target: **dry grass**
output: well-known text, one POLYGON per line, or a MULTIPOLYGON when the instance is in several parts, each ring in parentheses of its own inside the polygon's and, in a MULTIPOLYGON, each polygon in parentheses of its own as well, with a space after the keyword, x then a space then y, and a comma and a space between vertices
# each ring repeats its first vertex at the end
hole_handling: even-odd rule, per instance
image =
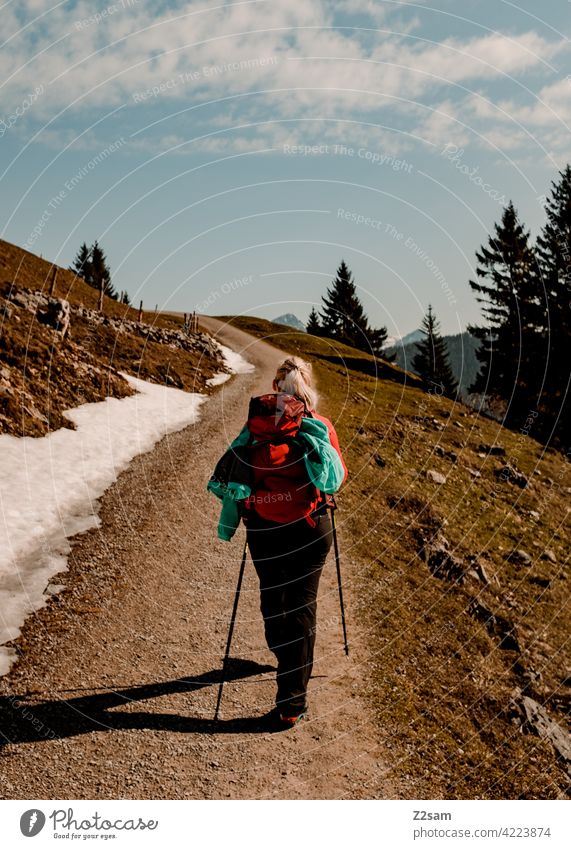
MULTIPOLYGON (((109 396, 122 397, 132 394, 130 386, 118 372, 124 372, 154 382, 163 383, 193 392, 210 392, 205 381, 220 369, 220 360, 198 351, 187 351, 148 340, 138 333, 118 332, 111 326, 95 325, 84 318, 73 315, 70 339, 63 344, 58 334, 38 322, 32 313, 3 299, 13 287, 49 293, 52 276, 52 264, 18 247, 0 240, 0 309, 6 302, 12 313, 10 319, 0 315, 0 366, 3 370, 0 386, 0 431, 18 436, 42 436, 61 427, 73 428, 73 424, 63 415, 65 410, 83 403, 99 401, 109 396)), ((68 270, 59 268, 54 295, 90 309, 97 309, 99 293, 68 270)), ((139 311, 104 297, 104 315, 137 322, 139 311)), ((172 329, 181 329, 182 317, 144 312, 142 323, 172 329)))
POLYGON ((356 351, 255 318, 227 319, 283 349, 311 359, 322 396, 321 411, 333 418, 351 475, 340 496, 339 523, 343 557, 357 560, 362 568, 352 596, 361 599, 358 611, 352 610, 350 626, 366 628, 370 636, 371 670, 369 696, 394 757, 393 767, 411 778, 411 798, 557 798, 569 792, 569 779, 549 743, 519 730, 509 702, 523 692, 545 705, 552 718, 564 727, 569 722, 571 657, 569 642, 569 503, 571 471, 569 460, 522 433, 507 430, 461 405, 425 393, 384 366, 379 377, 368 373, 356 351), (441 528, 456 556, 478 555, 492 581, 487 585, 470 576, 462 584, 434 577, 419 555, 419 536, 441 528), (501 649, 499 639, 469 613, 474 601, 510 621, 521 651, 501 649), (495 476, 508 458, 531 479, 526 490, 495 476), (533 557, 529 567, 506 561, 506 554, 520 547, 533 557), (480 444, 503 446, 506 457, 481 456, 480 444), (433 484, 425 475, 429 468, 446 475, 445 485, 433 484), (546 548, 554 551, 556 564, 541 558, 546 548), (454 451, 457 461, 440 454, 454 451))

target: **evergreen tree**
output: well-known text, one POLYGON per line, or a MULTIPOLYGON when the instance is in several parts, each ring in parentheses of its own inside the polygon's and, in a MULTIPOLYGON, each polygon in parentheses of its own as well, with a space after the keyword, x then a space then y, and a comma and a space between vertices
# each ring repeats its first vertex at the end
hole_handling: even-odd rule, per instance
POLYGON ((545 378, 541 406, 547 414, 549 422, 549 431, 544 429, 544 436, 555 435, 569 444, 571 425, 571 360, 569 355, 571 343, 571 167, 569 163, 564 170, 559 172, 560 181, 552 183, 552 192, 546 203, 545 209, 547 221, 537 241, 536 248, 544 300, 540 330, 544 337, 547 348, 542 362, 537 364, 545 378))
POLYGON ((449 397, 455 397, 458 389, 457 383, 450 366, 446 344, 440 333, 440 327, 430 304, 423 320, 421 328, 426 337, 416 344, 418 352, 413 359, 412 367, 422 380, 426 389, 449 397))
POLYGON ((319 320, 319 316, 314 306, 310 313, 306 327, 306 332, 310 334, 318 336, 321 335, 322 329, 319 320))
POLYGON ((367 322, 363 307, 356 293, 356 287, 353 281, 353 276, 343 259, 337 271, 336 278, 322 299, 323 305, 321 316, 324 333, 328 336, 355 347, 362 347, 362 338, 359 340, 367 330, 367 322), (360 341, 361 345, 356 344, 360 341))
POLYGON ((370 327, 362 304, 357 295, 356 288, 352 274, 343 259, 337 271, 337 276, 322 299, 323 305, 321 313, 321 335, 327 336, 377 356, 383 355, 382 346, 387 337, 387 330, 383 327, 375 330, 370 327))
MULTIPOLYGON (((81 246, 70 269, 73 271, 89 285, 111 298, 118 300, 119 297, 111 282, 111 275, 104 252, 96 240, 90 249, 85 242, 81 246)), ((128 297, 127 293, 124 294, 128 297)))
POLYGON ((81 246, 75 258, 70 270, 73 271, 86 282, 90 285, 93 285, 92 277, 91 254, 91 250, 85 242, 81 246))
POLYGON ((376 329, 369 328, 367 337, 370 344, 370 351, 376 356, 382 356, 387 362, 393 362, 395 358, 396 354, 388 355, 385 350, 385 345, 388 338, 388 332, 386 327, 383 326, 376 329))
POLYGON ((125 304, 123 305, 131 306, 132 304, 129 296, 127 291, 125 290, 121 292, 120 299, 120 303, 125 304))
POLYGON ((475 271, 479 282, 469 280, 470 286, 475 293, 487 325, 467 328, 481 343, 477 356, 481 364, 479 373, 470 391, 501 399, 507 403, 506 423, 516 423, 526 411, 535 406, 537 360, 541 346, 540 326, 541 313, 538 295, 540 291, 535 254, 529 243, 529 233, 524 230, 511 201, 503 212, 501 223, 495 225, 495 234, 476 253, 478 264, 475 271))

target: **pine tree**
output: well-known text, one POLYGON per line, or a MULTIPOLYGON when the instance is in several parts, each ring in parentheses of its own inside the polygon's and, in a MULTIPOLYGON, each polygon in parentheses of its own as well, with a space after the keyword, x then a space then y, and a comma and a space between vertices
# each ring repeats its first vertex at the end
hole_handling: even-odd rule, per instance
POLYGON ((370 326, 362 304, 358 297, 352 274, 343 259, 337 271, 337 276, 322 299, 323 305, 321 313, 321 334, 337 340, 361 350, 378 356, 382 355, 382 346, 387 337, 387 332, 385 327, 374 330, 370 326))
POLYGON ((433 312, 431 304, 423 320, 421 328, 426 337, 416 344, 418 352, 413 359, 412 366, 423 382, 425 389, 440 395, 445 395, 449 397, 455 397, 458 390, 457 384, 450 366, 446 344, 441 335, 439 324, 433 312))
POLYGON ((125 290, 121 292, 120 299, 119 298, 120 302, 121 303, 125 305, 130 306, 132 305, 128 292, 125 290))
POLYGON ((356 293, 356 287, 353 281, 353 276, 343 259, 337 271, 336 278, 322 299, 323 305, 321 316, 324 333, 330 337, 356 347, 361 347, 363 334, 367 329, 367 322, 363 307, 356 293), (361 345, 356 343, 360 341, 361 345))
POLYGON ((91 250, 92 285, 99 290, 100 294, 99 303, 99 309, 101 310, 103 306, 103 294, 111 298, 117 300, 117 294, 111 282, 111 275, 104 252, 95 240, 91 250))
POLYGON ((493 399, 503 399, 507 404, 506 423, 516 423, 535 403, 537 358, 541 343, 538 327, 541 312, 538 297, 537 263, 533 249, 529 243, 529 232, 524 231, 512 202, 503 211, 501 223, 495 225, 495 234, 475 253, 478 261, 476 272, 479 282, 469 281, 487 322, 486 326, 469 326, 469 330, 481 343, 477 356, 481 364, 479 374, 469 391, 483 393, 493 399))
POLYGON ((73 271, 89 285, 111 298, 118 300, 119 296, 111 282, 111 275, 104 252, 99 245, 96 240, 90 249, 85 242, 81 246, 69 270, 73 271))
POLYGON ((537 364, 545 376, 544 392, 541 405, 545 409, 549 422, 549 432, 545 432, 544 436, 550 436, 552 431, 561 439, 566 439, 568 444, 571 427, 571 361, 569 355, 571 343, 571 164, 559 173, 560 181, 552 181, 552 192, 546 203, 545 209, 547 221, 537 241, 536 250, 544 298, 540 331, 544 336, 548 348, 543 361, 537 364))
POLYGON ((367 337, 370 344, 370 352, 376 356, 380 356, 388 362, 393 362, 396 356, 394 352, 391 356, 385 352, 385 345, 388 338, 388 332, 386 327, 383 326, 376 329, 369 328, 367 337))
POLYGON ((306 327, 306 332, 310 334, 318 336, 321 335, 322 329, 319 320, 319 316, 314 306, 309 314, 308 321, 306 327))
POLYGON ((70 270, 73 271, 86 282, 90 285, 93 285, 92 277, 91 254, 91 250, 85 242, 81 246, 75 258, 70 270))

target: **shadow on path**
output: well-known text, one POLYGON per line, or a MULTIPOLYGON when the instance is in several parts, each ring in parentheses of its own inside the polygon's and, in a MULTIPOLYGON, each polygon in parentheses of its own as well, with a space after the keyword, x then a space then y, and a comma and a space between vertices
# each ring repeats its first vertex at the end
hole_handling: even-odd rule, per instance
MULTIPOLYGON (((109 690, 70 699, 51 700, 37 703, 32 696, 4 696, 0 698, 0 747, 10 744, 29 743, 71 737, 96 731, 146 729, 194 733, 265 733, 278 730, 269 713, 259 717, 245 717, 228 720, 214 720, 188 717, 171 713, 121 711, 115 712, 110 709, 131 703, 176 693, 191 692, 220 683, 222 670, 216 669, 192 679, 183 678, 125 688, 117 691, 109 690)), ((231 659, 225 680, 231 682, 275 670, 272 666, 259 664, 250 660, 231 659)))

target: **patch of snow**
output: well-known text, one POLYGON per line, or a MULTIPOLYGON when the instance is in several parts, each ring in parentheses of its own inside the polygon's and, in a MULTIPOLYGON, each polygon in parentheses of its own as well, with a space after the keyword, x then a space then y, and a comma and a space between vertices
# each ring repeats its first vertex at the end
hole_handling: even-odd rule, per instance
POLYGON ((223 345, 216 340, 214 340, 220 349, 229 372, 220 372, 216 374, 211 378, 206 381, 206 384, 211 387, 219 385, 227 381, 233 374, 240 373, 247 373, 255 370, 255 366, 246 360, 242 355, 223 345))
POLYGON ((60 588, 49 581, 54 575, 67 569, 66 562, 70 549, 69 538, 99 525, 97 501, 136 455, 149 451, 164 436, 195 422, 199 416, 199 407, 209 396, 150 383, 124 374, 125 378, 138 394, 122 399, 108 398, 101 402, 85 404, 64 413, 76 426, 76 431, 62 428, 41 438, 0 435, 0 621, 0 675, 7 673, 16 653, 2 644, 16 638, 27 615, 44 605, 48 597, 60 588))

